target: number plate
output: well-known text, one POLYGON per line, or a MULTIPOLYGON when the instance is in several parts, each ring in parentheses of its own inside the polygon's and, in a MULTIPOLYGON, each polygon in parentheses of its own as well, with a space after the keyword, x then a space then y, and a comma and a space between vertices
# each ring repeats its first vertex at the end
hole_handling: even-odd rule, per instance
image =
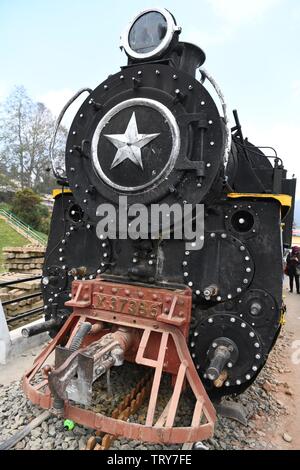
POLYGON ((95 294, 93 303, 95 308, 115 312, 137 316, 147 317, 154 318, 162 312, 162 303, 135 299, 125 298, 121 297, 102 294, 95 294))

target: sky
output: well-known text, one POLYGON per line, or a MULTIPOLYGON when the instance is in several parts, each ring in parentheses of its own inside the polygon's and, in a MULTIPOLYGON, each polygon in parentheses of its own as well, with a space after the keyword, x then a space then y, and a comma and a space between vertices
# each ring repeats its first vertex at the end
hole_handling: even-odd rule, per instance
MULTIPOLYGON (((44 102, 56 116, 68 98, 80 88, 87 86, 94 88, 111 74, 117 72, 121 65, 126 65, 126 55, 119 50, 120 35, 131 20, 139 11, 152 7, 165 7, 171 11, 182 28, 181 40, 195 43, 205 51, 207 59, 204 66, 214 77, 223 91, 229 108, 238 110, 244 134, 256 145, 270 145, 276 148, 286 167, 300 179, 300 21, 300 0, 170 0, 152 2, 141 0, 24 0, 0 0, 0 102, 4 100, 16 85, 23 85, 32 99, 44 102)), ((297 193, 300 199, 300 180, 297 193)))

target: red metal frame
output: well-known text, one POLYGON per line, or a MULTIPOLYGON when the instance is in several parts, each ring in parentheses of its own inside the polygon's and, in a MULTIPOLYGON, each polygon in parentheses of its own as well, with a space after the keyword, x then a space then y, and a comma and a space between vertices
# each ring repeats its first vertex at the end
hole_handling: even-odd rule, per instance
MULTIPOLYGON (((136 440, 157 443, 183 443, 204 440, 212 436, 216 417, 215 410, 200 379, 189 352, 186 339, 188 334, 191 310, 191 293, 190 289, 173 291, 166 289, 161 289, 121 285, 97 279, 92 281, 78 281, 73 283, 73 299, 67 303, 75 309, 54 339, 36 359, 32 368, 23 378, 23 389, 30 400, 43 408, 52 408, 52 398, 46 380, 38 385, 32 384, 32 380, 36 374, 44 365, 56 346, 65 340, 66 334, 70 334, 68 345, 82 321, 105 322, 134 329, 136 339, 125 359, 153 368, 155 372, 150 397, 145 425, 126 422, 76 407, 65 401, 64 416, 78 423, 103 432, 136 440), (139 314, 122 313, 98 308, 96 300, 100 293, 108 300, 112 289, 114 294, 119 294, 121 299, 129 293, 134 302, 142 298, 149 303, 149 309, 153 300, 162 304, 160 311, 150 317, 149 310, 145 313, 143 309, 139 314), (185 381, 190 385, 196 400, 193 416, 189 427, 173 427, 180 397, 185 381), (163 371, 172 372, 174 386, 172 395, 163 412, 155 423, 154 419, 157 399, 163 371), (46 390, 41 391, 44 385, 46 390)), ((100 330, 97 336, 101 337, 108 330, 100 330)), ((89 342, 96 340, 93 334, 89 342)))

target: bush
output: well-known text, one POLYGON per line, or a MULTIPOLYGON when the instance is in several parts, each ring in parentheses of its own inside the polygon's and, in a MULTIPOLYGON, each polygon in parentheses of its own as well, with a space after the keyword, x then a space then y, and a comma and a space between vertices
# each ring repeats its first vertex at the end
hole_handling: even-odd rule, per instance
POLYGON ((25 189, 21 191, 18 191, 13 199, 11 209, 14 214, 25 223, 29 225, 35 229, 43 232, 48 234, 49 226, 49 213, 46 207, 41 204, 41 200, 40 196, 30 189, 25 189))

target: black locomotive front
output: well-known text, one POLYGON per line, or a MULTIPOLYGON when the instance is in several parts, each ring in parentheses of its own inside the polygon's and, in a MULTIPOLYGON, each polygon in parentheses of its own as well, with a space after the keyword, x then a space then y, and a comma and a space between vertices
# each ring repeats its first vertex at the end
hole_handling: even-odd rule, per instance
POLYGON ((100 275, 126 283, 173 287, 187 284, 193 291, 193 306, 189 343, 192 358, 207 389, 213 394, 222 395, 241 392, 253 381, 263 366, 279 332, 282 321, 282 262, 283 234, 286 247, 290 242, 292 213, 286 220, 286 231, 282 232, 282 221, 288 211, 295 188, 295 181, 286 179, 286 172, 276 153, 273 161, 243 136, 236 111, 236 126, 230 130, 224 98, 214 79, 202 67, 205 60, 205 53, 194 45, 179 41, 180 29, 169 11, 156 9, 141 12, 129 26, 122 37, 122 45, 128 57, 128 64, 91 91, 73 120, 66 145, 66 175, 54 160, 54 170, 63 188, 56 193, 50 233, 43 274, 43 290, 46 320, 52 320, 50 332, 53 336, 71 312, 64 304, 69 298, 73 279, 92 279, 100 275), (116 239, 105 237, 99 230, 99 206, 109 203, 114 205, 118 213, 120 196, 126 196, 129 210, 133 204, 165 204, 169 207, 204 204, 204 220, 203 249, 186 250, 186 240, 161 236, 154 238, 121 239, 118 226, 116 239), (208 83, 215 89, 216 103, 204 85, 208 83), (219 99, 223 113, 222 117, 216 104, 219 99))

